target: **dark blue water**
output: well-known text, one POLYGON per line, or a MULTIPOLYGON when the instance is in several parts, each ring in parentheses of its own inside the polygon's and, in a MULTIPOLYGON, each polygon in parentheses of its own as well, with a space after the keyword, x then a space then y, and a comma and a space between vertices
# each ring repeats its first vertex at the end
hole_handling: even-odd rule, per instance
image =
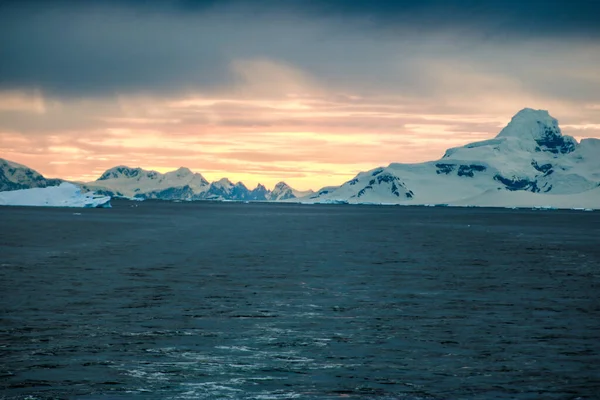
POLYGON ((189 203, 117 202, 112 210, 0 208, 0 399, 401 399, 600 399, 600 213, 594 212, 392 207, 189 203))

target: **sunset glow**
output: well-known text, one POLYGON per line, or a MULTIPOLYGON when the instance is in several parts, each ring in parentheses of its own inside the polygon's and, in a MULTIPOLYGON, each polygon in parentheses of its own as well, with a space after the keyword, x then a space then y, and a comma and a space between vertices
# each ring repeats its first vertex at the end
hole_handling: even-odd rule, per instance
MULTIPOLYGON (((297 16, 304 24, 285 24, 292 11, 279 9, 279 19, 261 15, 252 20, 239 19, 245 8, 174 13, 141 13, 132 28, 127 22, 132 16, 128 7, 113 5, 87 12, 85 7, 75 7, 69 20, 57 10, 48 13, 47 24, 58 33, 55 42, 6 24, 0 33, 11 33, 25 47, 57 52, 47 61, 47 71, 37 70, 23 77, 16 65, 37 60, 38 52, 14 60, 14 64, 0 68, 0 157, 31 166, 46 176, 85 181, 97 179, 104 170, 120 164, 165 172, 184 166, 201 173, 210 181, 226 177, 253 187, 260 182, 270 188, 281 179, 300 190, 340 184, 358 172, 394 162, 412 163, 440 158, 447 148, 494 137, 516 111, 525 107, 547 109, 558 118, 565 133, 579 138, 600 136, 600 47, 597 42, 576 37, 531 36, 526 41, 482 39, 482 35, 467 36, 454 26, 418 35, 409 30, 387 35, 367 26, 360 36, 353 27, 355 16, 347 16, 347 25, 327 16, 297 16), (109 71, 97 71, 77 54, 64 55, 56 50, 72 40, 68 27, 99 52, 109 71), (163 64, 139 63, 114 43, 116 33, 142 56, 163 64), (55 67, 62 62, 78 67, 68 79, 55 67), (213 56, 213 43, 203 38, 209 32, 221 46, 213 56), (140 41, 141 30, 151 38, 159 31, 167 33, 161 37, 140 41), (110 57, 126 59, 119 71, 110 57), (457 36, 472 46, 456 44, 457 36), (183 39, 188 37, 198 38, 192 45, 183 39), (92 27, 105 33, 90 34, 92 27), (251 31, 253 40, 244 38, 251 31)), ((23 21, 23 28, 38 21, 36 15, 28 15, 23 21)), ((27 11, 15 6, 13 18, 27 11)))

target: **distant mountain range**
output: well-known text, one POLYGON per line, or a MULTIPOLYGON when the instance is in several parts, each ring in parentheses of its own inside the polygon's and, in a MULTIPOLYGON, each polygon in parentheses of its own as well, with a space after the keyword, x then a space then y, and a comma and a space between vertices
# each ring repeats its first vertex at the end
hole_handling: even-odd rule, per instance
POLYGON ((249 189, 241 182, 233 183, 226 178, 210 183, 200 174, 183 167, 164 174, 158 172, 124 166, 117 166, 106 171, 95 181, 84 184, 85 188, 107 195, 140 199, 187 200, 220 200, 243 201, 278 201, 297 198, 312 194, 312 191, 303 192, 295 190, 284 182, 277 183, 273 190, 269 190, 264 186, 259 184, 255 189, 249 189))
MULTIPOLYGON (((392 164, 361 173, 340 186, 325 187, 316 192, 297 191, 281 181, 271 191, 260 185, 250 190, 242 182, 234 183, 225 178, 210 184, 201 174, 182 168, 163 174, 155 171, 119 166, 109 169, 96 181, 80 184, 85 189, 109 196, 142 199, 191 200, 286 201, 309 203, 328 203, 502 206, 543 206, 600 208, 600 139, 584 139, 578 143, 573 137, 562 134, 557 121, 545 111, 526 108, 517 113, 510 122, 495 138, 448 149, 442 158, 436 161, 413 164, 392 164)), ((35 171, 19 164, 0 159, 0 191, 51 186, 61 183, 61 179, 47 179, 35 171)))
MULTIPOLYGON (((210 183, 200 174, 183 167, 165 174, 140 168, 132 168, 125 166, 117 166, 106 171, 95 181, 77 184, 86 190, 113 197, 122 197, 143 200, 147 199, 178 200, 264 201, 277 201, 290 200, 313 194, 313 191, 300 191, 292 188, 284 182, 278 182, 272 191, 259 184, 255 189, 249 189, 241 182, 233 183, 226 178, 210 183)), ((46 179, 36 171, 20 164, 0 159, 0 191, 6 191, 33 188, 40 188, 57 185, 67 181, 59 179, 46 179)))

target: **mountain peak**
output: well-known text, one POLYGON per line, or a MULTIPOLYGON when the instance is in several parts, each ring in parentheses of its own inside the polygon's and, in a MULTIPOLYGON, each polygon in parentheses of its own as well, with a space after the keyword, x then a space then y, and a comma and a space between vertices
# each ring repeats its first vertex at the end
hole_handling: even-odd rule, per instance
POLYGON ((0 158, 0 191, 16 190, 59 185, 63 181, 59 179, 48 179, 46 178, 38 172, 24 165, 11 161, 0 158))
POLYGON ((177 169, 166 173, 165 176, 170 177, 176 177, 180 178, 188 176, 193 174, 191 170, 185 167, 181 167, 177 169))
POLYGON ((537 110, 529 108, 524 108, 513 116, 511 120, 506 127, 502 129, 496 138, 516 138, 528 141, 532 140, 536 142, 536 151, 546 151, 554 153, 571 153, 575 148, 577 143, 574 138, 562 134, 557 120, 550 115, 547 110, 537 110))
POLYGON ((275 185, 273 190, 277 189, 281 190, 289 188, 291 188, 288 184, 282 181, 280 181, 275 185))
POLYGON ((546 129, 551 130, 557 134, 562 135, 558 126, 558 121, 552 117, 550 115, 547 110, 536 110, 529 108, 524 108, 513 116, 511 120, 506 127, 501 130, 497 137, 511 137, 534 138, 538 137, 545 133, 546 129))
POLYGON ((30 168, 25 166, 25 165, 20 164, 6 159, 0 158, 0 166, 4 167, 19 168, 25 168, 30 169, 30 168))
POLYGON ((179 175, 187 175, 192 173, 192 172, 189 168, 185 167, 179 167, 175 172, 179 175))
POLYGON ((225 186, 229 187, 230 186, 234 186, 233 184, 228 178, 224 177, 217 181, 216 181, 212 183, 221 186, 225 186))
POLYGON ((98 181, 111 179, 115 179, 123 176, 128 177, 132 177, 137 176, 141 172, 141 168, 131 168, 127 166, 123 165, 119 165, 111 168, 107 170, 97 179, 98 181))

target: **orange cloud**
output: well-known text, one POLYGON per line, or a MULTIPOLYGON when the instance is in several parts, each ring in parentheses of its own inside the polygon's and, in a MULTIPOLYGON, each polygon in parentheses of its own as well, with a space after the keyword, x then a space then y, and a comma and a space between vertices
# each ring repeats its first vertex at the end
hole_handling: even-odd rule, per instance
POLYGON ((0 90, 0 112, 12 111, 32 113, 43 114, 46 110, 46 105, 43 97, 39 91, 18 91, 20 90, 4 91, 0 90))

